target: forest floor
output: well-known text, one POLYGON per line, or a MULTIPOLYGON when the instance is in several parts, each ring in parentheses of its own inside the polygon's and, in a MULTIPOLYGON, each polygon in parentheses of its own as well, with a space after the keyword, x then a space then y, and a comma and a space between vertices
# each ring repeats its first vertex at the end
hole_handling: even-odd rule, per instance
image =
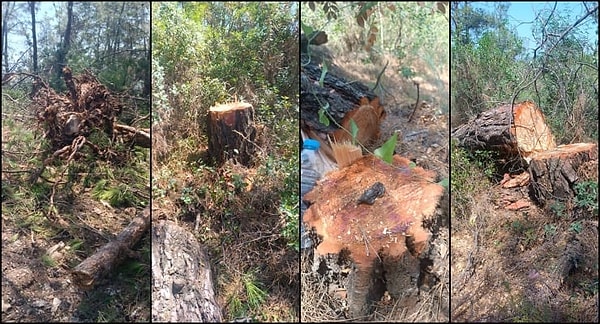
MULTIPOLYGON (((248 167, 229 160, 220 165, 215 165, 208 154, 208 142, 206 132, 201 131, 202 126, 181 125, 182 131, 190 132, 185 136, 165 136, 163 130, 174 127, 167 121, 152 129, 156 141, 153 150, 153 220, 172 220, 196 237, 209 256, 216 301, 222 311, 223 321, 297 322, 299 317, 298 196, 297 160, 282 158, 289 153, 279 141, 290 141, 289 136, 280 138, 268 127, 261 127, 263 134, 258 136, 268 140, 255 143, 262 148, 253 159, 254 165, 248 167)), ((298 133, 297 118, 285 118, 291 122, 293 135, 298 133)), ((286 146, 297 147, 295 138, 286 146)))
POLYGON ((104 184, 128 183, 131 190, 135 183, 138 188, 148 188, 149 154, 140 151, 138 158, 128 167, 118 167, 102 161, 74 161, 64 176, 60 175, 66 167, 63 162, 49 165, 33 185, 28 182, 30 172, 40 167, 44 151, 48 145, 40 138, 43 131, 39 129, 28 99, 3 90, 2 103, 2 322, 45 322, 54 321, 77 322, 133 322, 150 320, 150 248, 149 235, 145 235, 133 249, 139 253, 138 259, 127 259, 106 278, 101 278, 91 290, 84 291, 74 286, 70 270, 116 236, 143 207, 141 201, 149 202, 149 194, 128 195, 130 205, 121 199, 122 207, 114 207, 94 194, 94 188, 104 178, 104 184), (65 222, 61 226, 47 217, 52 195, 59 216, 65 222))
MULTIPOLYGON (((441 179, 448 177, 448 136, 449 74, 447 69, 432 70, 425 61, 418 58, 406 59, 402 62, 389 55, 375 58, 369 56, 363 51, 345 52, 329 44, 312 47, 312 59, 327 62, 330 73, 350 81, 356 80, 372 88, 385 64, 390 61, 379 82, 384 88, 378 93, 387 114, 381 126, 381 140, 370 149, 378 148, 394 134, 399 134, 395 153, 413 160, 419 166, 436 171, 441 179), (400 70, 408 66, 419 75, 419 104, 410 122, 417 99, 417 89, 412 80, 401 77, 400 70)), ((379 302, 375 303, 373 312, 366 318, 351 318, 348 314, 346 292, 351 264, 346 258, 327 258, 325 269, 315 257, 312 250, 303 251, 301 255, 301 279, 302 321, 319 322, 347 320, 401 322, 407 321, 426 322, 448 321, 449 317, 449 241, 448 212, 437 212, 433 222, 439 225, 427 227, 433 234, 428 248, 437 274, 434 284, 428 284, 419 278, 419 272, 407 273, 405 294, 395 297, 386 292, 379 302)), ((447 200, 447 195, 442 199, 447 200)))
POLYGON ((470 218, 452 217, 451 247, 452 272, 452 320, 464 322, 598 322, 598 213, 591 210, 577 212, 559 205, 540 209, 530 198, 527 187, 506 188, 492 183, 486 188, 481 187, 467 202, 458 204, 453 200, 453 209, 469 210, 470 218), (506 209, 514 202, 520 202, 523 207, 517 210, 506 209))

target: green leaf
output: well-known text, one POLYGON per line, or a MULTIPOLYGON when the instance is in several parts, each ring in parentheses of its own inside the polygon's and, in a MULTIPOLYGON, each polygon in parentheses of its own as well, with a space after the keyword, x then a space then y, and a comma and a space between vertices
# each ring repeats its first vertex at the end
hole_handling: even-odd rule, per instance
POLYGON ((392 163, 392 158, 396 144, 397 140, 397 133, 393 133, 395 134, 389 139, 379 148, 374 151, 375 156, 390 164, 392 163))
POLYGON ((323 84, 326 73, 327 75, 328 69, 327 65, 324 61, 323 63, 322 72, 320 77, 319 84, 322 88, 323 86, 323 84))
POLYGON ((409 164, 409 168, 412 169, 416 167, 417 166, 415 162, 411 161, 409 164))
POLYGON ((358 132, 358 130, 359 130, 357 125, 353 119, 351 119, 350 122, 350 131, 352 136, 352 140, 353 144, 356 144, 356 140, 358 132))
POLYGON ((306 25, 302 22, 301 21, 301 26, 307 38, 309 35, 313 34, 314 29, 310 26, 306 25))
POLYGON ((449 184, 449 178, 447 177, 438 182, 438 184, 445 188, 447 190, 448 190, 449 184))
POLYGON ((325 115, 326 111, 329 107, 329 105, 327 102, 326 105, 320 109, 319 109, 318 113, 319 117, 319 122, 326 126, 328 126, 330 125, 330 121, 328 117, 325 115))

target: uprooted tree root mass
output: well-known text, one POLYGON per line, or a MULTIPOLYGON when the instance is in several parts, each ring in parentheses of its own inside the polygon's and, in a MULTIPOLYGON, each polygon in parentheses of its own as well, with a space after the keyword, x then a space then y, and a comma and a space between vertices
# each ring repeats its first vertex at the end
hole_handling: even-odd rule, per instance
POLYGON ((67 162, 82 155, 79 151, 84 146, 89 147, 95 155, 101 159, 118 163, 126 160, 126 156, 121 155, 114 148, 115 143, 128 143, 145 147, 150 147, 150 138, 147 130, 140 130, 127 126, 114 123, 123 109, 123 105, 116 96, 111 93, 107 87, 99 82, 89 71, 75 77, 68 66, 62 69, 64 80, 69 92, 62 94, 58 93, 39 77, 34 82, 33 103, 39 123, 43 129, 45 138, 49 140, 51 153, 45 160, 41 169, 31 175, 30 182, 34 183, 41 174, 46 166, 58 157, 67 158, 67 162), (117 135, 122 135, 118 140, 117 135))

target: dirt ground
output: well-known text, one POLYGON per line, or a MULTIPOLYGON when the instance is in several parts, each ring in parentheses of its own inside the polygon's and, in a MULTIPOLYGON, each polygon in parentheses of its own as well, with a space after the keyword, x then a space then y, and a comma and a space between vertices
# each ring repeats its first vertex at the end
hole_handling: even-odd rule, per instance
POLYGON ((565 211, 556 216, 550 209, 540 209, 529 198, 527 187, 506 188, 496 185, 491 189, 474 196, 471 205, 471 219, 465 222, 453 219, 451 240, 452 250, 452 320, 462 322, 482 321, 489 322, 594 322, 598 320, 598 301, 597 297, 598 271, 598 216, 590 213, 572 217, 565 211), (528 206, 515 211, 504 209, 507 205, 518 200, 526 202, 528 206), (577 223, 581 225, 576 229, 572 224, 577 223))
MULTIPOLYGON (((126 259, 109 277, 103 278, 90 291, 82 291, 73 284, 70 270, 118 234, 136 214, 136 207, 116 208, 102 203, 91 196, 91 188, 76 184, 67 189, 64 181, 59 185, 54 200, 59 215, 68 225, 64 228, 47 220, 45 213, 48 209, 49 188, 53 185, 40 178, 34 186, 28 184, 29 173, 21 170, 31 170, 34 166, 29 162, 40 154, 39 141, 33 138, 34 119, 27 109, 17 110, 7 110, 3 99, 2 153, 2 322, 43 322, 54 321, 77 322, 118 321, 148 321, 150 317, 150 303, 149 248, 149 237, 145 236, 134 248, 140 254, 138 259, 126 259)), ((48 167, 44 177, 53 178, 62 168, 48 167)))
MULTIPOLYGON (((304 250, 301 256, 301 320, 309 322, 350 320, 371 321, 410 321, 425 322, 449 321, 449 232, 446 194, 442 204, 431 223, 423 225, 433 233, 429 245, 421 257, 421 268, 429 267, 433 275, 428 277, 423 269, 406 269, 406 278, 402 293, 397 294, 386 291, 380 301, 374 305, 374 311, 366 318, 351 318, 348 312, 347 292, 348 278, 351 271, 351 262, 345 255, 321 257, 315 256, 312 250, 304 250)), ((336 51, 324 45, 313 48, 313 58, 318 61, 325 60, 331 73, 349 80, 356 80, 372 87, 387 61, 388 65, 381 79, 383 90, 378 94, 382 100, 387 114, 381 126, 381 140, 373 145, 374 149, 380 146, 395 133, 399 134, 395 153, 413 160, 417 165, 437 171, 440 179, 448 176, 448 92, 448 71, 436 72, 427 69, 426 64, 418 59, 411 61, 411 68, 422 73, 420 83, 420 103, 411 121, 407 122, 413 112, 417 98, 417 90, 412 81, 399 76, 401 62, 390 56, 380 57, 376 63, 362 64, 367 54, 351 53, 332 53, 336 51)))

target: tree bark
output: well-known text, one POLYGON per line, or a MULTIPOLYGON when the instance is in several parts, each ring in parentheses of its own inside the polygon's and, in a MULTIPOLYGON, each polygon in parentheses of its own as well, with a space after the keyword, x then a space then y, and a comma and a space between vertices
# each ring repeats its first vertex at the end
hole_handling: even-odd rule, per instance
POLYGON ((529 168, 530 177, 531 179, 529 187, 532 195, 541 206, 544 206, 551 202, 558 201, 563 203, 572 199, 576 194, 574 187, 581 179, 577 172, 581 166, 590 161, 598 160, 598 152, 597 145, 592 143, 579 143, 577 144, 561 145, 554 149, 536 154, 532 158, 529 168))
POLYGON ((153 278, 152 307, 153 321, 188 322, 222 322, 221 310, 215 299, 210 262, 206 252, 191 233, 169 221, 161 221, 153 226, 152 235, 152 272, 153 278))
POLYGON ((217 106, 209 108, 208 129, 209 153, 219 165, 229 159, 233 159, 243 165, 251 167, 256 149, 256 130, 253 122, 254 118, 254 110, 251 104, 245 103, 237 102, 217 106))
POLYGON ((124 260, 128 256, 132 255, 131 249, 148 230, 150 226, 150 209, 146 208, 141 215, 136 217, 117 237, 114 241, 109 242, 92 255, 79 264, 72 272, 73 281, 80 289, 91 289, 99 278, 110 272, 124 260))
POLYGON ((502 105, 494 109, 483 112, 478 115, 474 119, 452 131, 452 136, 459 140, 459 145, 470 150, 486 150, 499 152, 502 157, 513 157, 520 156, 529 161, 532 154, 552 149, 556 147, 555 141, 542 113, 531 100, 517 104, 513 107, 509 104, 502 105))
POLYGON ((32 43, 33 51, 33 74, 37 74, 38 72, 38 61, 37 40, 36 25, 36 21, 35 8, 36 2, 32 1, 29 2, 32 22, 32 35, 33 45, 32 43))
POLYGON ((324 76, 321 88, 320 83, 322 68, 313 64, 304 65, 301 71, 301 91, 300 95, 301 109, 301 128, 308 136, 321 142, 321 149, 334 161, 333 153, 329 143, 328 136, 332 141, 343 142, 352 140, 350 123, 353 119, 358 129, 357 141, 368 147, 379 138, 381 122, 385 116, 384 108, 379 104, 379 100, 375 94, 364 85, 359 82, 349 82, 328 72, 324 76), (324 115, 329 121, 329 125, 324 124, 319 117, 319 111, 327 111, 324 115))

